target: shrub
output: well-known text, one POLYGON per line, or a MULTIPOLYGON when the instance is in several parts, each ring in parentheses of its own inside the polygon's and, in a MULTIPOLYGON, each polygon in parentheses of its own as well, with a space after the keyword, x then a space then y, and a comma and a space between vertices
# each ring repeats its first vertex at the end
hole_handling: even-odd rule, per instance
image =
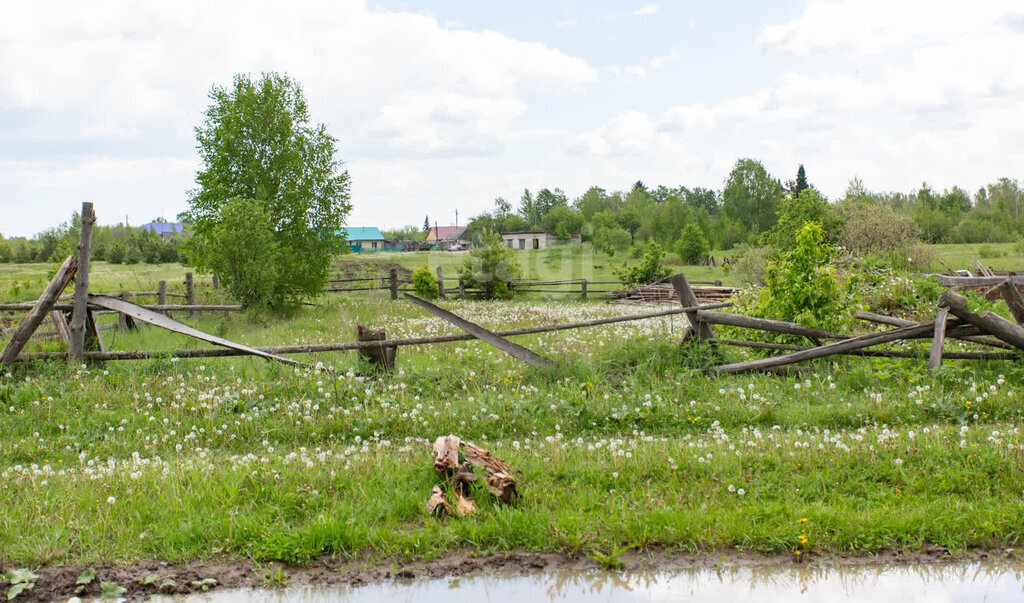
POLYGON ((671 270, 662 264, 662 259, 664 255, 664 250, 656 241, 650 240, 644 247, 644 255, 640 262, 634 265, 614 270, 616 277, 628 284, 643 285, 663 280, 671 274, 671 270))
POLYGON ((893 252, 906 249, 909 243, 915 241, 919 231, 917 226, 911 218, 897 212, 886 205, 861 202, 851 202, 840 209, 844 222, 840 239, 843 246, 858 255, 874 254, 884 257, 893 252))
POLYGON ((631 238, 627 230, 617 226, 613 227, 602 226, 595 229, 593 236, 594 246, 609 255, 614 255, 616 251, 626 250, 630 244, 631 238))
POLYGON ((698 263, 710 252, 710 245, 701 228, 696 223, 689 223, 683 229, 680 238, 676 245, 676 252, 684 263, 693 265, 698 263))
POLYGON ((440 293, 438 278, 430 270, 427 266, 423 266, 414 270, 412 274, 412 285, 418 296, 428 299, 436 299, 440 293))
POLYGON ((507 284, 514 278, 521 276, 522 270, 517 260, 515 251, 505 244, 500 234, 486 228, 480 235, 481 244, 473 248, 459 272, 459 281, 464 287, 479 289, 479 297, 486 299, 506 299, 512 296, 507 284))
POLYGON ((735 248, 736 256, 734 261, 730 262, 731 269, 735 272, 741 283, 761 286, 765 285, 765 271, 771 250, 763 247, 753 247, 743 243, 735 248))
POLYGON ((830 330, 839 330, 850 322, 849 307, 852 296, 843 292, 829 263, 836 250, 824 241, 821 225, 811 221, 797 232, 795 248, 780 254, 777 259, 768 263, 765 275, 767 285, 761 291, 754 304, 755 315, 797 322, 812 327, 830 330))

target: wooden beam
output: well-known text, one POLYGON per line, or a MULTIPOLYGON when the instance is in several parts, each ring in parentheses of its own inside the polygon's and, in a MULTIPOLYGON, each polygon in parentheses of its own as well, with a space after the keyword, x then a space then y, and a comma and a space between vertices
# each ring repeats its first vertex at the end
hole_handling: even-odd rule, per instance
MULTIPOLYGON (((934 278, 940 282, 944 286, 956 288, 981 287, 989 287, 998 285, 1009 278, 1005 276, 988 276, 966 277, 952 276, 940 274, 924 275, 929 278, 934 278)), ((1019 284, 1024 282, 1024 275, 1017 274, 1009 277, 1012 282, 1019 284)))
POLYGON ((839 354, 901 339, 908 339, 920 336, 933 330, 934 323, 927 323, 919 325, 903 327, 880 333, 873 333, 850 338, 825 345, 778 356, 718 366, 709 368, 711 372, 727 373, 731 374, 769 369, 828 356, 839 354))
POLYGON ((785 321, 758 318, 737 314, 699 310, 698 314, 701 321, 713 324, 734 326, 771 332, 796 335, 821 339, 850 339, 850 335, 831 332, 819 329, 809 328, 799 324, 785 321))
POLYGON ((976 313, 969 311, 967 298, 948 289, 941 297, 939 303, 940 307, 948 307, 952 313, 964 321, 976 326, 984 331, 1017 348, 1024 349, 1024 328, 991 312, 976 313))
POLYGON ((119 312, 134 319, 162 328, 245 353, 292 365, 302 364, 294 360, 285 358, 215 336, 211 335, 159 313, 116 298, 104 296, 88 296, 91 304, 119 312))
POLYGON ((512 356, 523 361, 532 366, 538 367, 552 364, 552 361, 539 355, 520 345, 506 339, 492 332, 431 303, 408 293, 404 293, 405 297, 420 307, 466 331, 475 337, 492 345, 512 356))
POLYGON ((82 206, 80 238, 78 248, 78 257, 75 284, 75 294, 69 342, 69 363, 80 362, 83 356, 86 330, 89 277, 92 231, 92 227, 96 220, 92 202, 83 202, 82 206))
POLYGON ((1009 278, 998 286, 999 292, 1009 308, 1011 313, 1018 324, 1024 324, 1024 297, 1009 278))
MULTIPOLYGON (((671 277, 671 282, 681 306, 686 307, 698 306, 698 302, 696 297, 684 274, 679 273, 671 277)), ((704 341, 713 338, 713 334, 710 324, 701 320, 700 314, 696 311, 690 311, 686 313, 690 326, 690 332, 696 334, 699 340, 704 341)))
MULTIPOLYGON (((845 352, 840 355, 862 357, 923 359, 925 355, 923 351, 911 350, 879 350, 862 349, 845 352)), ((810 346, 764 342, 720 339, 716 338, 715 342, 722 345, 741 347, 791 351, 813 350, 814 346, 810 346)), ((953 360, 1015 360, 1023 358, 1019 353, 1009 352, 1000 353, 986 352, 945 352, 943 358, 953 360)))
POLYGON ((945 339, 947 319, 949 312, 949 307, 940 307, 936 315, 932 345, 930 351, 928 365, 929 370, 937 369, 941 365, 943 350, 943 344, 945 339))
MULTIPOLYGON (((34 305, 32 309, 17 329, 0 354, 0 363, 7 365, 12 364, 35 331, 52 310, 56 300, 70 282, 76 272, 77 261, 73 256, 68 256, 34 305)), ((57 324, 58 334, 61 326, 57 324)))

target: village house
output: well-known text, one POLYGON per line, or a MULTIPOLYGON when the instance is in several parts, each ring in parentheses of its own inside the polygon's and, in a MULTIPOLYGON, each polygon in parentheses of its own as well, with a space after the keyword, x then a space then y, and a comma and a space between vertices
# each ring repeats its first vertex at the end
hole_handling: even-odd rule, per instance
POLYGON ((550 231, 536 230, 518 231, 503 232, 501 235, 507 246, 513 249, 542 249, 553 245, 562 244, 570 244, 577 245, 581 243, 580 235, 571 235, 570 241, 563 241, 559 240, 556 234, 550 231))
POLYGON ((379 251, 384 249, 386 240, 382 233, 378 227, 343 227, 340 232, 346 237, 348 246, 353 252, 370 251, 379 251))
POLYGON ((157 233, 166 242, 170 241, 172 237, 176 234, 185 232, 183 224, 175 222, 151 222, 142 225, 146 232, 157 233))

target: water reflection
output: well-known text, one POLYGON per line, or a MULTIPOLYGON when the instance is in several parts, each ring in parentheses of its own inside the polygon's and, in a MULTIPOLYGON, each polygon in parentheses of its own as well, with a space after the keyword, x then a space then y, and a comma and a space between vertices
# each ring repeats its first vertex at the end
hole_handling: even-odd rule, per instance
POLYGON ((776 602, 791 601, 868 601, 872 603, 908 603, 918 601, 972 601, 1003 602, 1024 600, 1024 563, 987 563, 827 567, 810 565, 745 567, 740 568, 610 572, 594 571, 559 571, 520 576, 482 575, 462 578, 395 582, 359 587, 307 587, 273 591, 258 590, 222 591, 173 600, 194 603, 232 603, 246 601, 273 603, 318 603, 330 601, 357 603, 386 600, 390 602, 451 603, 452 599, 504 603, 598 601, 621 602, 648 601, 690 601, 699 602, 740 601, 776 602))

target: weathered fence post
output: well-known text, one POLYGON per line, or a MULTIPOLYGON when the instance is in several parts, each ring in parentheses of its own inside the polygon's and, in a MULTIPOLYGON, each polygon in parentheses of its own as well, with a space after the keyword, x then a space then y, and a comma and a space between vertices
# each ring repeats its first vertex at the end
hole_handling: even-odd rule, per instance
POLYGON ((397 269, 392 268, 390 271, 390 291, 392 300, 398 300, 398 282, 397 269))
MULTIPOLYGON (((356 351, 358 356, 367 360, 372 364, 390 372, 394 367, 395 359, 398 347, 381 345, 377 347, 360 348, 356 351)), ((356 342, 383 341, 387 339, 385 329, 376 330, 367 328, 360 324, 357 324, 356 333, 356 342)))
POLYGON ((218 275, 213 273, 212 278, 212 287, 216 290, 220 288, 220 280, 218 275))
POLYGON ((581 292, 582 300, 587 300, 588 296, 587 279, 583 278, 585 279, 581 279, 581 292))
MULTIPOLYGON (((119 312, 117 319, 117 326, 119 330, 126 330, 128 327, 128 318, 126 314, 119 312)), ((120 295, 120 299, 125 301, 129 301, 129 296, 127 291, 122 291, 120 295)))
MULTIPOLYGON (((186 303, 189 305, 195 305, 195 299, 194 280, 192 271, 185 274, 186 303)), ((190 317, 194 317, 196 313, 194 310, 190 310, 190 317)))
POLYGON ((441 299, 445 299, 445 287, 443 274, 442 269, 439 265, 436 269, 437 281, 438 279, 439 296, 441 299))
MULTIPOLYGON (((671 281, 681 306, 686 307, 695 307, 699 305, 696 297, 684 274, 680 273, 671 277, 671 281)), ((691 327, 687 331, 683 338, 684 341, 689 335, 696 335, 699 340, 708 340, 712 338, 713 334, 710 324, 701 320, 697 311, 686 312, 691 327)))
POLYGON ((96 219, 92 202, 83 202, 81 215, 82 227, 78 249, 78 258, 75 282, 75 289, 72 320, 69 342, 69 364, 81 362, 83 358, 88 307, 88 296, 89 264, 91 249, 92 227, 96 219))
MULTIPOLYGON (((26 318, 22 320, 20 325, 0 355, 0 362, 5 365, 13 363, 28 340, 45 318, 64 289, 70 282, 75 273, 76 260, 69 256, 57 272, 26 318)), ((61 323, 55 318, 58 332, 61 332, 61 323)), ((52 314, 58 315, 59 311, 52 314)))
POLYGON ((460 280, 458 285, 458 289, 460 298, 465 299, 466 295, 466 292, 464 283, 460 280))
POLYGON ((161 280, 158 284, 158 305, 166 305, 166 280, 161 280))
POLYGON ((722 281, 720 280, 715 280, 714 282, 714 286, 719 287, 723 286, 722 285, 722 281))

